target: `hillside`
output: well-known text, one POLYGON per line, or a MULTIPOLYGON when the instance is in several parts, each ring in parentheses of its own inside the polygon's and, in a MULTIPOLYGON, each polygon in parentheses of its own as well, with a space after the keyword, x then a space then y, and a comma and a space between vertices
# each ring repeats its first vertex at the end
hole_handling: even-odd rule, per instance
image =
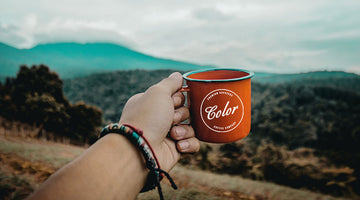
POLYGON ((95 73, 112 71, 117 70, 140 69, 145 69, 149 70, 156 69, 173 69, 192 70, 207 67, 205 66, 191 63, 159 58, 144 54, 123 46, 107 43, 90 43, 86 44, 72 43, 59 43, 38 45, 30 49, 17 49, 2 43, 0 43, 0 75, 14 76, 18 70, 20 65, 25 64, 29 66, 36 64, 45 64, 51 67, 52 70, 57 72, 61 78, 66 78, 89 75, 95 73))
MULTIPOLYGON (((297 188, 303 187, 317 191, 339 195, 349 194, 353 191, 359 191, 360 163, 360 152, 358 148, 360 144, 360 126, 357 122, 360 118, 360 92, 356 89, 360 84, 360 76, 339 72, 313 72, 306 74, 294 75, 291 79, 287 78, 286 82, 262 84, 255 80, 252 84, 252 130, 245 142, 236 143, 220 146, 207 145, 203 146, 200 155, 183 161, 183 163, 193 167, 224 173, 235 174, 254 179, 271 181, 297 188), (312 85, 308 77, 317 83, 312 85)), ((118 122, 123 107, 129 97, 144 90, 154 83, 169 75, 173 70, 159 70, 155 71, 137 70, 98 74, 64 81, 64 92, 71 102, 83 100, 89 104, 95 105, 102 109, 105 122, 118 122)))
MULTIPOLYGON (((23 199, 39 186, 48 177, 58 169, 78 156, 85 150, 85 148, 76 146, 36 140, 25 139, 0 135, 0 199, 23 199)), ((164 193, 166 199, 196 199, 231 200, 235 199, 250 200, 289 200, 287 199, 299 200, 303 199, 312 200, 324 199, 331 200, 346 200, 346 198, 336 198, 331 196, 304 190, 299 190, 271 183, 246 179, 238 176, 220 175, 205 171, 193 170, 188 169, 178 164, 170 173, 179 187, 179 190, 173 190, 166 181, 162 182, 164 193)), ((157 191, 153 190, 139 195, 138 200, 143 200, 158 199, 157 191)))

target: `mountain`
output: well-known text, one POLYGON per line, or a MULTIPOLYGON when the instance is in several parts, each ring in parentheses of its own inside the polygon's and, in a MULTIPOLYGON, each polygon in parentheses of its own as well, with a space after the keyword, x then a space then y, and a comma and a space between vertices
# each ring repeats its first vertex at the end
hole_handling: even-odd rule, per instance
MULTIPOLYGON (((148 70, 167 69, 179 71, 186 71, 214 67, 212 66, 200 65, 191 63, 153 57, 133 50, 123 46, 107 43, 90 43, 86 44, 72 43, 58 43, 38 45, 30 49, 19 49, 0 43, 0 81, 4 81, 6 76, 14 76, 19 69, 20 65, 25 64, 29 66, 36 64, 44 64, 49 66, 52 71, 56 71, 62 79, 87 76, 91 74, 118 71, 119 70, 128 70, 141 69, 148 70)), ((281 83, 326 85, 329 81, 333 83, 338 83, 342 86, 350 86, 350 88, 356 87, 360 92, 359 75, 338 71, 318 71, 314 72, 291 74, 280 74, 256 72, 253 81, 265 84, 277 84, 281 83)))
POLYGON ((63 78, 68 78, 82 76, 102 72, 107 72, 117 70, 142 69, 152 70, 153 69, 166 69, 187 70, 191 70, 209 67, 209 66, 195 64, 191 63, 159 58, 144 54, 133 50, 123 46, 107 43, 90 43, 86 44, 72 43, 59 43, 38 45, 30 49, 19 49, 0 43, 0 75, 10 76, 14 76, 18 70, 20 65, 25 64, 29 66, 36 64, 44 64, 49 66, 51 70, 55 71, 63 78))
POLYGON ((344 90, 348 90, 356 92, 360 92, 360 76, 353 73, 349 73, 341 71, 316 71, 312 72, 293 74, 284 74, 262 73, 255 73, 253 80, 253 82, 264 84, 273 85, 277 85, 285 83, 294 86, 324 86, 336 88, 340 88, 344 90))
POLYGON ((349 73, 341 71, 315 71, 313 72, 300 73, 288 74, 283 74, 265 73, 259 72, 261 73, 255 73, 255 77, 253 78, 256 82, 263 83, 286 83, 296 81, 300 81, 312 79, 320 79, 325 80, 337 78, 350 78, 359 77, 359 75, 353 73, 349 73))

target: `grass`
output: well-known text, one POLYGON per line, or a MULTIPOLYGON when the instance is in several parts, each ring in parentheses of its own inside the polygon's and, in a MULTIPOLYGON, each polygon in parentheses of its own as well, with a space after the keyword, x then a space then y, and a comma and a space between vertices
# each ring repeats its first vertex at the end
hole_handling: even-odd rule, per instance
POLYGON ((1 171, 0 172, 0 199, 23 199, 31 193, 36 185, 31 177, 29 177, 22 175, 16 175, 5 173, 1 171))
POLYGON ((27 159, 31 161, 44 162, 50 164, 55 168, 59 168, 66 164, 79 155, 84 151, 84 148, 73 146, 49 142, 38 142, 40 141, 32 142, 27 142, 22 141, 20 142, 16 140, 0 140, 0 151, 4 153, 15 153, 19 156, 27 159))
MULTIPOLYGON (((166 199, 178 200, 207 199, 211 200, 230 199, 257 200, 285 200, 283 199, 301 200, 305 199, 310 200, 340 200, 346 198, 337 198, 330 196, 312 192, 305 190, 299 190, 266 182, 254 181, 237 176, 216 174, 209 172, 191 169, 178 165, 170 173, 180 188, 174 191, 166 180, 162 181, 162 186, 165 198, 166 199)), ((0 136, 0 152, 21 157, 32 162, 39 162, 59 168, 69 162, 83 152, 84 148, 75 146, 34 140, 28 141, 21 139, 6 139, 0 136)), ((10 193, 8 197, 17 197, 30 191, 37 188, 39 183, 34 183, 30 174, 24 174, 12 173, 5 166, 0 168, 0 193, 6 194, 10 193)), ((154 190, 139 195, 137 200, 142 200, 159 199, 158 192, 154 190)), ((0 199, 14 199, 12 198, 4 198, 0 197, 0 199)))
POLYGON ((295 200, 301 200, 305 199, 310 200, 334 200, 347 199, 345 198, 338 198, 326 195, 305 190, 300 190, 267 182, 257 181, 252 180, 243 178, 239 176, 230 175, 214 174, 210 172, 203 171, 197 170, 191 170, 180 166, 176 166, 171 172, 171 175, 174 176, 177 181, 190 181, 194 185, 205 185, 211 188, 220 188, 226 191, 234 191, 242 193, 248 196, 260 197, 262 199, 267 199, 286 200, 290 199, 295 200))
MULTIPOLYGON (((221 200, 224 198, 214 196, 213 194, 207 192, 201 191, 191 188, 180 188, 176 190, 173 190, 170 186, 166 185, 163 184, 162 187, 165 199, 178 200, 192 200, 196 199, 217 200, 221 200)), ((148 192, 139 194, 137 200, 155 200, 159 199, 159 195, 157 190, 153 190, 148 192)))

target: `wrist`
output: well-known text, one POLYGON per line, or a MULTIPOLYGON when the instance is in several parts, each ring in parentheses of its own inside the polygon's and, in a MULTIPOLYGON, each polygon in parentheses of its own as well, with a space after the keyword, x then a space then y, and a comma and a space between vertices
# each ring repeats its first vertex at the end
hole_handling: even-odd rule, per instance
POLYGON ((135 127, 129 124, 123 124, 113 123, 104 127, 101 132, 99 136, 100 138, 110 133, 114 133, 119 134, 126 137, 139 151, 143 156, 145 160, 146 167, 150 170, 154 169, 155 168, 160 168, 160 165, 157 158, 151 145, 147 139, 143 134, 142 130, 138 129, 135 127))
MULTIPOLYGON (((132 174, 136 175, 142 184, 138 184, 142 187, 145 183, 145 181, 149 171, 148 170, 144 165, 145 161, 138 148, 135 147, 125 136, 118 134, 110 133, 112 134, 108 134, 101 139, 102 143, 104 143, 103 146, 111 151, 111 154, 118 154, 122 157, 118 159, 120 160, 124 160, 127 164, 129 166, 125 168, 128 169, 133 169, 133 170, 132 174)), ((117 163, 117 160, 112 161, 117 163)), ((124 169, 120 169, 121 172, 124 169)))
POLYGON ((149 190, 153 189, 157 187, 161 200, 163 197, 160 183, 161 179, 165 176, 168 178, 171 183, 173 188, 177 190, 177 187, 170 176, 166 171, 162 170, 157 159, 153 149, 141 130, 134 127, 134 126, 127 124, 110 124, 103 128, 100 134, 100 138, 105 136, 111 133, 119 134, 126 137, 126 139, 132 143, 133 147, 137 147, 139 149, 145 160, 145 164, 146 168, 150 170, 147 181, 141 192, 145 192, 149 190))
POLYGON ((135 120, 124 119, 120 119, 119 124, 128 124, 137 129, 142 131, 147 140, 151 146, 155 149, 157 149, 160 145, 161 143, 159 137, 158 138, 159 133, 158 131, 154 131, 153 129, 154 125, 152 124, 149 125, 149 124, 140 120, 134 121, 135 120))

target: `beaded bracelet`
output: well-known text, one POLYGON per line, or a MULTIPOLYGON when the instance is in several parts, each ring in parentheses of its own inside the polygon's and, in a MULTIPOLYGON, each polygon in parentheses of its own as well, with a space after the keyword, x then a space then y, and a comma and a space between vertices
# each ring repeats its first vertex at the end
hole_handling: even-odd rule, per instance
POLYGON ((150 144, 144 136, 142 131, 130 125, 126 124, 121 125, 116 123, 107 125, 103 128, 99 136, 99 139, 104 136, 110 133, 115 133, 123 135, 130 140, 131 143, 138 147, 144 158, 146 162, 146 166, 150 171, 145 185, 140 192, 145 192, 156 188, 157 186, 160 199, 162 200, 164 199, 160 183, 164 175, 167 177, 171 184, 174 189, 177 189, 177 187, 173 180, 168 173, 161 169, 158 161, 150 144))

